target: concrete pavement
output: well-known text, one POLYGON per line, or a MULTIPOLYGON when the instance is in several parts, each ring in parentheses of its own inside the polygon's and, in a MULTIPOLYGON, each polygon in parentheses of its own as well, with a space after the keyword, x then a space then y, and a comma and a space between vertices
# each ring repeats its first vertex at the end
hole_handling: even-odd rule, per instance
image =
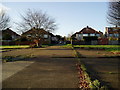
MULTIPOLYGON (((3 72, 4 78, 2 84, 3 88, 78 88, 78 83, 77 72, 75 64, 77 63, 76 59, 74 57, 74 53, 72 49, 68 49, 62 48, 58 46, 53 46, 53 47, 41 49, 38 48, 34 49, 28 49, 24 51, 25 50, 24 49, 20 52, 23 55, 27 53, 28 52, 24 52, 27 51, 31 50, 30 51, 29 53, 35 56, 36 58, 28 60, 27 60, 26 65, 22 60, 20 65, 18 62, 10 62, 15 64, 11 66, 6 64, 7 65, 3 65, 3 72), (8 76, 5 76, 6 73, 9 72, 13 73, 14 71, 18 71, 17 72, 8 76), (21 68, 20 70, 18 69, 21 68), (24 66, 25 64, 25 68, 24 66)), ((13 53, 17 51, 11 51, 11 56, 12 54, 13 53)), ((6 52, 5 54, 9 54, 9 51, 8 53, 6 52)))

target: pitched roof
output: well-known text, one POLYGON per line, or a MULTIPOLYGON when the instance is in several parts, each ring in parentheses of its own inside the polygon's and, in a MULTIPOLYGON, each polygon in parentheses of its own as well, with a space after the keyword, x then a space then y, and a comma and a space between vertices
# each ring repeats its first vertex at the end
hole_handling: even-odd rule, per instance
POLYGON ((8 28, 6 30, 2 30, 2 34, 8 34, 13 35, 20 36, 20 35, 8 28))
POLYGON ((55 37, 55 35, 51 33, 48 34, 51 35, 53 37, 55 37))
POLYGON ((33 34, 48 34, 48 32, 43 29, 37 29, 33 28, 23 33, 22 35, 33 34))
POLYGON ((88 27, 83 28, 81 31, 76 33, 76 34, 80 33, 79 34, 81 33, 86 34, 99 34, 103 32, 99 32, 90 27, 86 26, 88 27))

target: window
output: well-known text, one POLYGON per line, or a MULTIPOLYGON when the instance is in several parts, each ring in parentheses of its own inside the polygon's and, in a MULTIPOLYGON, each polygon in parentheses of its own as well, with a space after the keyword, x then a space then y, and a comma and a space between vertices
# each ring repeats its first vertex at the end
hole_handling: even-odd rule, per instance
POLYGON ((88 34, 83 34, 83 36, 88 36, 88 34))
POLYGON ((95 36, 95 34, 90 34, 90 36, 95 36))
POLYGON ((79 34, 79 37, 83 36, 81 35, 83 34, 79 34))
POLYGON ((109 34, 110 37, 114 36, 112 35, 114 34, 109 34))
POLYGON ((76 37, 81 37, 83 35, 81 34, 76 34, 76 37))
POLYGON ((27 37, 31 37, 30 33, 28 36, 27 34, 27 37))
POLYGON ((48 35, 46 34, 44 34, 44 38, 48 38, 48 35))
POLYGON ((100 35, 101 34, 97 34, 95 35, 99 37, 100 35))
POLYGON ((115 37, 119 37, 119 34, 114 34, 115 37))

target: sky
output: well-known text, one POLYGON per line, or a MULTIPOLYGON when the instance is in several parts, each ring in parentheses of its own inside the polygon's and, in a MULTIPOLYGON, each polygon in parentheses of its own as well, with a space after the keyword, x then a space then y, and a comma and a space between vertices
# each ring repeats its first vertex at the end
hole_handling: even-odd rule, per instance
POLYGON ((96 30, 104 32, 106 26, 108 26, 108 23, 106 21, 107 10, 108 6, 108 2, 4 2, 0 5, 2 5, 2 7, 6 8, 7 13, 11 18, 12 28, 14 32, 21 33, 15 28, 15 24, 14 26, 13 22, 19 22, 21 20, 20 15, 21 14, 23 14, 28 8, 30 9, 41 10, 46 13, 53 18, 55 18, 56 22, 58 26, 58 29, 54 32, 53 32, 55 35, 68 36, 68 34, 74 33, 79 31, 83 28, 87 26, 91 27, 96 30))

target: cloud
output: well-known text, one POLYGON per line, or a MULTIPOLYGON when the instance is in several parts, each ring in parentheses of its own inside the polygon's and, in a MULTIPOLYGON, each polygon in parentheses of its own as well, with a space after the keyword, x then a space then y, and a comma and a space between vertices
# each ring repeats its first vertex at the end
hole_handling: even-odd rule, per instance
POLYGON ((7 7, 1 3, 0 4, 0 13, 5 12, 6 12, 11 9, 7 7))

